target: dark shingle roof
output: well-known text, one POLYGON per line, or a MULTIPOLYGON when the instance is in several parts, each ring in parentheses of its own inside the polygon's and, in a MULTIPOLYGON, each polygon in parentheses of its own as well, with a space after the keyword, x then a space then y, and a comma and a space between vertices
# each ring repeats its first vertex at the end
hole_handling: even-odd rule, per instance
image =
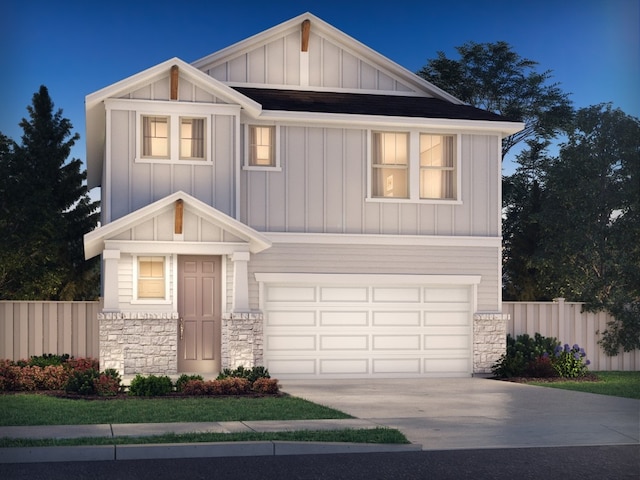
POLYGON ((442 100, 434 98, 409 96, 332 92, 269 89, 242 87, 232 87, 237 91, 261 104, 264 110, 351 114, 405 117, 495 121, 510 121, 505 117, 467 105, 458 105, 442 100))

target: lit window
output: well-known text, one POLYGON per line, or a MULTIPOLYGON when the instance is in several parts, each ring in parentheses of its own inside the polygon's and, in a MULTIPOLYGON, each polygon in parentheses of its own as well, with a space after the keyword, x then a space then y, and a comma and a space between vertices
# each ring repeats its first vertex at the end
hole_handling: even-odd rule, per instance
POLYGON ((373 197, 408 198, 409 194, 408 183, 408 154, 409 148, 408 141, 409 137, 407 133, 383 132, 373 132, 373 154, 372 193, 373 197))
POLYGON ((166 294, 165 285, 165 257, 147 256, 138 258, 138 275, 137 284, 138 288, 137 295, 139 299, 164 299, 166 294))
POLYGON ((190 118, 180 117, 180 159, 201 160, 205 159, 205 118, 190 118))
POLYGON ((455 184, 454 137, 441 135, 420 134, 420 199, 456 199, 455 184))
POLYGON ((249 166, 264 166, 271 167, 275 166, 275 127, 271 126, 249 126, 249 166))
POLYGON ((142 141, 142 153, 143 157, 154 157, 167 158, 169 155, 169 117, 163 116, 143 116, 142 141))

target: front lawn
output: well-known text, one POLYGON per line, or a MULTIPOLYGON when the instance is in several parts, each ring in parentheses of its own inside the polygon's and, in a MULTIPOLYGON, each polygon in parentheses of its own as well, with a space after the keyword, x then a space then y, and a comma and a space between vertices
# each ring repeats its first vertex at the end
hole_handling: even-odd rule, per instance
POLYGON ((58 398, 41 394, 25 394, 21 393, 0 395, 0 426, 41 425, 70 425, 128 423, 218 422, 223 421, 292 420, 352 418, 344 413, 294 397, 287 396, 254 398, 232 397, 217 398, 207 397, 173 398, 137 398, 93 400, 58 398))
POLYGON ((573 380, 559 381, 555 380, 551 382, 537 381, 531 381, 526 383, 533 385, 564 389, 592 393, 637 399, 640 399, 640 372, 636 371, 603 371, 601 372, 593 372, 598 379, 595 381, 587 381, 573 380))

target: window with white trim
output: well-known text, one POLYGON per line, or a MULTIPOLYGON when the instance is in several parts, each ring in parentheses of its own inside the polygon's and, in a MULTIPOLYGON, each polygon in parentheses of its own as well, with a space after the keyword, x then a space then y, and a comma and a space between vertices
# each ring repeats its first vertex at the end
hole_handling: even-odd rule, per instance
POLYGON ((420 199, 443 199, 452 200, 456 198, 456 182, 454 138, 452 135, 436 135, 420 133, 420 199))
POLYGON ((388 132, 373 132, 372 186, 372 197, 409 198, 408 172, 409 162, 409 137, 408 133, 388 132))
POLYGON ((274 125, 245 125, 244 132, 244 164, 243 169, 248 170, 271 170, 280 171, 279 156, 277 140, 279 132, 279 127, 274 125))
POLYGON ((137 299, 166 299, 167 285, 166 280, 166 257, 162 256, 137 256, 137 299))
POLYGON ((459 181, 457 137, 453 135, 433 134, 414 130, 410 131, 371 131, 371 170, 370 199, 396 199, 412 201, 441 201, 445 202, 458 200, 458 185, 459 181))
POLYGON ((199 162, 208 160, 208 141, 207 118, 195 116, 167 115, 149 115, 143 114, 139 116, 140 134, 139 158, 145 161, 154 160, 163 160, 190 161, 199 162))

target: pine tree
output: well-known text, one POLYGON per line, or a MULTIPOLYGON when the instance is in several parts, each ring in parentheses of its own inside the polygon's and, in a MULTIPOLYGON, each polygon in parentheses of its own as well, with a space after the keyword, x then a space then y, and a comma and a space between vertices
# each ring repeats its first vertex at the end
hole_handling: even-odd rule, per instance
POLYGON ((98 295, 98 272, 96 261, 84 262, 82 235, 96 227, 98 203, 91 201, 85 184, 86 172, 81 170, 82 164, 78 159, 67 160, 79 134, 72 134, 71 122, 62 116, 62 109, 54 110, 54 105, 45 86, 41 86, 28 107, 29 119, 23 119, 19 124, 23 131, 21 145, 9 140, 0 152, 0 176, 4 177, 0 184, 1 199, 0 204, 0 245, 2 266, 0 270, 0 298, 10 299, 66 300, 94 298, 98 295))

